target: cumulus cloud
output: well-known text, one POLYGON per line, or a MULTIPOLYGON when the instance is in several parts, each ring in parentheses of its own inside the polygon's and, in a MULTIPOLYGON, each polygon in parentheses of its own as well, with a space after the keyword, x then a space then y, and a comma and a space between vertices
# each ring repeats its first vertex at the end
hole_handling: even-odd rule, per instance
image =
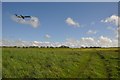
POLYGON ((17 16, 12 15, 11 17, 13 21, 14 21, 21 24, 28 24, 32 26, 33 28, 37 28, 40 24, 40 22, 38 18, 33 16, 30 16, 32 17, 28 20, 20 18, 15 17, 17 16))
POLYGON ((120 18, 116 15, 111 15, 111 16, 106 18, 106 19, 101 20, 101 22, 107 23, 111 23, 116 25, 117 27, 118 25, 118 18, 120 18))
POLYGON ((73 18, 69 17, 65 20, 68 25, 76 27, 80 27, 80 24, 72 19, 73 18))
POLYGON ((41 46, 39 44, 41 43, 38 41, 33 41, 32 44, 32 46, 41 46))
POLYGON ((98 31, 92 30, 88 30, 86 34, 96 34, 97 32, 98 31))
POLYGON ((119 46, 118 42, 118 38, 117 40, 112 40, 112 47, 114 47, 119 46))
POLYGON ((45 38, 51 38, 51 36, 47 34, 46 33, 45 38))
POLYGON ((101 45, 103 47, 107 47, 112 46, 112 40, 110 38, 102 36, 100 36, 98 41, 99 45, 101 45))
POLYGON ((118 38, 119 28, 120 27, 115 28, 115 27, 108 26, 107 29, 112 31, 115 35, 115 38, 118 38))
POLYGON ((98 46, 98 45, 95 39, 91 37, 83 37, 80 39, 81 45, 83 45, 87 47, 94 46, 98 46))
POLYGON ((2 46, 2 40, 0 38, 0 46, 2 46))
POLYGON ((112 30, 116 36, 114 37, 118 38, 118 34, 119 26, 118 26, 120 22, 120 17, 116 15, 112 15, 102 20, 101 21, 101 22, 114 24, 115 26, 116 24, 117 28, 115 27, 107 27, 107 29, 112 30))
POLYGON ((75 39, 70 38, 65 40, 67 41, 62 44, 73 48, 80 47, 81 47, 80 42, 79 40, 75 40, 75 39))
POLYGON ((85 37, 81 38, 81 41, 88 42, 89 43, 94 41, 95 40, 91 37, 86 37, 84 38, 85 37))
POLYGON ((39 23, 39 19, 36 17, 31 17, 30 23, 34 28, 38 27, 39 23))
POLYGON ((47 42, 43 41, 45 42, 37 41, 29 41, 15 40, 5 40, 5 38, 2 42, 2 45, 5 46, 40 46, 38 47, 42 46, 46 46, 44 47, 48 46, 59 47, 63 45, 68 46, 72 48, 88 47, 92 47, 90 46, 95 47, 95 46, 98 47, 118 47, 118 39, 111 39, 107 37, 103 36, 101 36, 97 38, 89 37, 83 37, 79 39, 81 40, 71 39, 66 39, 66 41, 64 42, 47 42))

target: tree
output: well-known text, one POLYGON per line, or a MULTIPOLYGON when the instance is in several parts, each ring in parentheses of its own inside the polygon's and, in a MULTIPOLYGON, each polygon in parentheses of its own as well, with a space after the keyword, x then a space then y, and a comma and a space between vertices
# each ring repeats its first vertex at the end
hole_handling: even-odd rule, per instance
POLYGON ((63 45, 58 48, 70 48, 67 46, 63 45))

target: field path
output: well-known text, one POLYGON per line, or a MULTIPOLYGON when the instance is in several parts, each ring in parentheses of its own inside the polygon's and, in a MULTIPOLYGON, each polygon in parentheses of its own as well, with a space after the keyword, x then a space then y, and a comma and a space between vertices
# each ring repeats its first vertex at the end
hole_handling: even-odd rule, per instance
POLYGON ((110 61, 106 59, 103 52, 101 51, 96 50, 97 52, 97 54, 102 62, 103 62, 107 75, 107 78, 110 79, 112 75, 111 72, 112 71, 110 67, 110 61))
MULTIPOLYGON (((92 76, 88 75, 90 73, 87 73, 88 72, 92 69, 90 69, 91 62, 92 64, 92 59, 94 54, 90 53, 87 53, 88 59, 87 57, 85 64, 84 62, 84 67, 83 67, 81 71, 80 69, 79 75, 85 76, 84 75, 86 74, 86 72, 88 76, 85 77, 87 78, 92 78, 90 77, 92 76)), ((83 55, 84 55, 84 54, 83 53, 83 55)))

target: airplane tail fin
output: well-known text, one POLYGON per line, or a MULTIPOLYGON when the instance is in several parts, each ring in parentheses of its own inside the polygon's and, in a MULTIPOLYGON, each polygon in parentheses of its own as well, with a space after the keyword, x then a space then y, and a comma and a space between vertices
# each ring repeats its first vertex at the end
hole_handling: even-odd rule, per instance
POLYGON ((17 14, 13 14, 16 16, 17 16, 17 14))

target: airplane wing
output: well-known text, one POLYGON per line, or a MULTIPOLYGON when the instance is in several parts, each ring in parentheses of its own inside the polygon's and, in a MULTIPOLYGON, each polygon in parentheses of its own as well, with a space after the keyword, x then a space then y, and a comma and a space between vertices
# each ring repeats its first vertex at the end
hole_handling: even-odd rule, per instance
POLYGON ((24 16, 24 18, 30 18, 32 16, 24 16))

